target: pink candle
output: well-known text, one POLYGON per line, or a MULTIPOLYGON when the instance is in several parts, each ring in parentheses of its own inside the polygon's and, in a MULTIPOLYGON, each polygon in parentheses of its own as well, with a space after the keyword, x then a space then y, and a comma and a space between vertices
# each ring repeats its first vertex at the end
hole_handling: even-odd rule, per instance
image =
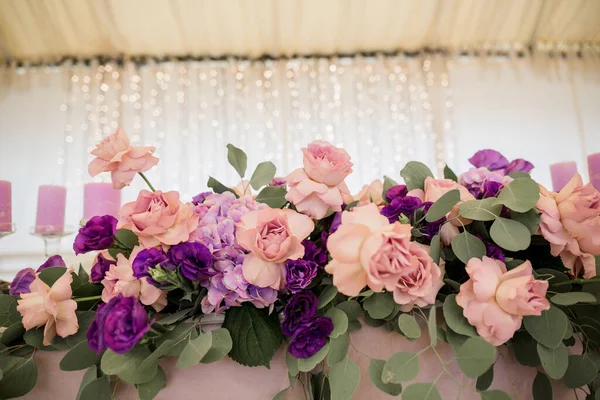
POLYGON ((35 229, 35 233, 60 233, 64 232, 64 224, 66 204, 66 188, 61 186, 49 185, 40 185, 38 193, 37 213, 35 229))
POLYGON ((577 172, 577 167, 575 162, 569 161, 550 165, 550 169, 552 181, 553 191, 558 192, 562 189, 577 172))
POLYGON ((114 189, 111 183, 89 183, 84 185, 84 219, 89 219, 95 216, 110 215, 118 218, 121 202, 121 191, 114 189))
POLYGON ((588 155, 587 159, 588 165, 588 169, 590 181, 595 188, 600 191, 600 153, 597 153, 588 155))
POLYGON ((0 180, 0 232, 8 232, 12 231, 12 207, 11 186, 11 182, 5 181, 0 180))

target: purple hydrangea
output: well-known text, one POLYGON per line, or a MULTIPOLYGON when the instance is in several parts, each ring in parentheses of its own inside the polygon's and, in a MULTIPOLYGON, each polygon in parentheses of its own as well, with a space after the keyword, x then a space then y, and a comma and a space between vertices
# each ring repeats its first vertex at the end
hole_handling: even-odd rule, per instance
POLYGON ((29 287, 35 278, 36 277, 35 272, 32 268, 24 268, 18 272, 12 281, 9 290, 9 294, 14 296, 18 296, 25 293, 30 293, 29 287))
POLYGON ((388 202, 390 202, 395 199, 400 197, 404 197, 407 195, 408 191, 406 185, 396 185, 392 187, 386 192, 386 198, 388 202))
POLYGON ((128 352, 141 340, 144 335, 150 328, 150 324, 148 320, 148 316, 142 304, 134 297, 124 297, 121 293, 118 296, 111 299, 108 303, 99 305, 96 316, 90 325, 87 332, 88 346, 99 355, 104 349, 108 348, 119 354, 123 354, 128 352))
POLYGON ((470 163, 477 168, 484 167, 492 171, 493 171, 505 168, 509 163, 507 159, 500 153, 494 150, 488 149, 477 151, 469 160, 470 163))
POLYGON ((103 254, 99 253, 96 258, 91 270, 90 276, 90 280, 93 282, 98 283, 102 281, 109 270, 111 266, 116 265, 116 261, 109 259, 105 258, 103 254))
POLYGON ((309 358, 318 352, 327 342, 327 338, 334 328, 332 319, 327 317, 317 317, 299 327, 295 332, 288 346, 288 352, 296 358, 309 358))
POLYGON ((197 206, 198 205, 202 203, 206 198, 207 197, 213 193, 211 192, 202 192, 192 198, 192 203, 197 206))
POLYGON ((293 295, 286 305, 283 311, 284 318, 281 324, 282 331, 284 335, 289 337, 293 336, 298 329, 305 323, 312 319, 316 315, 318 299, 316 295, 309 291, 304 291, 293 295))
POLYGON ((512 161, 506 166, 506 167, 504 171, 507 175, 511 173, 511 172, 515 172, 517 171, 529 173, 534 167, 534 165, 530 162, 523 159, 516 159, 512 161))
POLYGON ((196 242, 185 242, 176 245, 170 248, 167 255, 174 265, 179 266, 181 274, 186 278, 193 281, 201 281, 206 280, 213 276, 216 272, 212 267, 212 256, 210 250, 203 244, 196 242))
POLYGON ((404 197, 398 197, 394 199, 391 203, 385 206, 381 210, 381 215, 387 217, 391 224, 397 221, 401 213, 407 216, 412 222, 414 211, 423 206, 422 202, 419 198, 411 196, 406 196, 404 197))
POLYGON ((48 258, 37 270, 37 272, 39 272, 47 268, 54 267, 62 267, 66 268, 66 264, 63 258, 59 255, 53 255, 48 258))
POLYGON ((285 267, 286 287, 293 293, 298 293, 307 287, 313 280, 316 276, 318 271, 318 266, 314 261, 300 260, 286 260, 285 267))
POLYGON ((96 216, 87 221, 85 225, 79 229, 79 232, 74 241, 73 248, 76 254, 82 254, 94 250, 103 250, 109 248, 113 242, 117 229, 116 227, 117 223, 117 219, 110 215, 105 215, 103 216, 96 216))

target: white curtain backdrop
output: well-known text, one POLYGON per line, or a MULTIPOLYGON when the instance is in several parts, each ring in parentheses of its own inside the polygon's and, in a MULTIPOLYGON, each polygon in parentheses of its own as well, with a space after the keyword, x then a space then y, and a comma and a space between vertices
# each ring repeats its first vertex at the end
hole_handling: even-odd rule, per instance
MULTIPOLYGON (((480 148, 496 148, 511 158, 524 157, 536 165, 533 176, 544 184, 550 183, 549 163, 574 159, 586 179, 585 154, 600 151, 600 61, 593 57, 549 58, 545 56, 517 58, 459 58, 424 54, 418 57, 318 58, 252 62, 226 61, 161 63, 138 67, 133 62, 69 65, 23 69, 13 66, 1 70, 0 113, 0 179, 13 181, 13 218, 19 232, 0 240, 0 278, 8 279, 14 270, 42 263, 43 242, 27 233, 34 223, 38 185, 52 183, 68 187, 67 224, 76 227, 83 211, 83 183, 93 181, 87 174, 90 148, 120 125, 124 127, 134 144, 156 145, 160 162, 157 169, 146 174, 157 188, 181 191, 184 200, 204 190, 208 174, 232 186, 238 179, 226 159, 226 143, 232 143, 248 152, 250 171, 260 161, 273 160, 281 177, 302 164, 300 148, 313 139, 325 139, 347 149, 356 165, 348 183, 355 193, 364 184, 386 175, 398 180, 401 167, 409 160, 425 161, 438 175, 444 160, 458 173, 469 167, 467 158, 480 148)), ((143 186, 139 181, 124 190, 123 201, 131 201, 143 186)), ((70 249, 71 236, 63 241, 64 250, 70 249)))

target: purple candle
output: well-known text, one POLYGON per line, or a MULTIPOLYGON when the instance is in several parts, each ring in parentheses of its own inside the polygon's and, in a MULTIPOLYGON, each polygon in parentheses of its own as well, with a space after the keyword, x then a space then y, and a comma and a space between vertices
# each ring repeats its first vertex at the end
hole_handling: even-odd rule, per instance
POLYGON ((84 214, 83 218, 87 220, 95 216, 110 215, 118 218, 121 202, 121 191, 114 189, 111 183, 89 183, 84 185, 84 214))
POLYGON ((37 215, 36 219, 35 232, 42 234, 60 233, 64 232, 64 226, 66 203, 66 188, 61 186, 49 185, 40 185, 38 193, 37 215))
POLYGON ((600 153, 597 153, 588 155, 587 159, 588 165, 588 169, 590 181, 595 188, 600 191, 600 153))
POLYGON ((550 169, 552 181, 553 191, 558 193, 569 181, 577 172, 577 167, 575 161, 569 161, 550 165, 550 169))
POLYGON ((11 182, 5 181, 0 180, 0 232, 8 232, 12 231, 12 205, 11 186, 11 182))

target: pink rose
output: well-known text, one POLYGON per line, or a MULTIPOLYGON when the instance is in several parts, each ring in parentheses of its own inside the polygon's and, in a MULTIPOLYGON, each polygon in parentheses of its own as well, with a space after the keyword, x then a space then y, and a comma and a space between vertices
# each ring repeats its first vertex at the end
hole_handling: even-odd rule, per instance
POLYGON ((102 172, 111 172, 111 178, 115 189, 121 189, 130 184, 137 173, 144 172, 148 170, 157 164, 159 159, 151 155, 155 152, 155 147, 132 147, 127 136, 120 127, 115 133, 101 141, 91 153, 91 154, 97 157, 88 165, 88 172, 92 177, 102 172))
POLYGON ((314 222, 308 217, 289 209, 277 209, 267 208, 262 210, 246 212, 242 217, 236 228, 236 238, 239 245, 250 252, 244 259, 242 269, 244 278, 250 283, 259 287, 271 287, 278 290, 284 287, 284 262, 289 259, 300 259, 304 254, 304 248, 301 243, 314 229, 314 222))
POLYGON ((328 210, 339 212, 343 203, 352 201, 352 197, 344 181, 345 177, 353 170, 349 155, 342 148, 337 148, 327 142, 315 141, 302 150, 304 154, 304 168, 298 168, 285 178, 290 188, 285 198, 296 206, 297 210, 308 215, 313 218, 320 219, 324 217, 328 210))
POLYGON ((185 204, 179 201, 180 194, 176 191, 164 192, 159 191, 153 192, 142 190, 139 194, 137 200, 123 205, 120 211, 120 219, 117 227, 131 230, 137 235, 142 246, 147 248, 162 245, 173 245, 190 240, 190 234, 197 228, 199 221, 199 216, 194 213, 193 204, 185 204))
POLYGON ((460 233, 458 227, 450 223, 444 223, 441 227, 439 232, 441 241, 444 246, 450 246, 453 239, 456 236, 460 233))
POLYGON ((555 256, 560 256, 565 266, 570 269, 574 276, 579 276, 583 271, 583 277, 587 279, 594 277, 596 273, 594 256, 600 255, 600 193, 590 184, 584 185, 580 176, 577 173, 559 193, 551 192, 540 184, 540 198, 535 206, 541 213, 540 232, 551 245, 551 253, 555 256))
POLYGON ((393 293, 395 302, 404 306, 403 311, 409 311, 415 305, 422 307, 430 304, 434 304, 437 293, 443 285, 441 268, 430 258, 427 246, 411 241, 411 226, 396 222, 384 229, 374 232, 364 241, 360 250, 360 263, 366 271, 370 288, 379 293, 384 288, 388 291, 393 293))
POLYGON ((137 279, 133 274, 133 269, 131 263, 142 249, 140 246, 135 246, 128 260, 123 254, 117 254, 117 265, 112 265, 101 282, 104 287, 102 294, 102 301, 108 303, 111 299, 119 294, 126 296, 132 296, 138 298, 142 304, 152 306, 157 312, 162 310, 167 304, 166 292, 148 283, 147 279, 137 279))
POLYGON ((251 196, 253 195, 251 186, 249 181, 247 180, 241 180, 236 186, 232 188, 237 195, 241 197, 244 196, 251 196))
POLYGON ((53 339, 57 334, 63 338, 75 334, 79 327, 76 315, 77 303, 71 299, 72 294, 71 285, 73 279, 71 274, 74 269, 70 268, 65 270, 65 273, 50 287, 41 280, 38 275, 30 285, 30 293, 25 293, 21 294, 21 299, 17 300, 18 304, 17 309, 23 317, 22 321, 23 325, 27 331, 34 328, 40 327, 45 325, 43 343, 45 345, 50 345, 53 339))
POLYGON ((354 196, 354 201, 358 201, 358 205, 364 205, 370 203, 374 203, 377 205, 381 205, 385 204, 383 197, 383 183, 378 179, 372 182, 368 185, 364 185, 360 192, 354 196))
POLYGON ((463 309, 463 314, 476 329, 478 334, 493 345, 498 346, 509 340, 520 327, 523 315, 540 315, 543 310, 549 309, 549 303, 545 298, 548 282, 533 280, 531 264, 526 262, 517 268, 508 272, 503 262, 486 257, 481 259, 473 258, 467 263, 466 271, 470 278, 467 282, 461 285, 459 293, 456 297, 456 301, 463 309))
POLYGON ((454 189, 459 190, 460 196, 460 202, 448 213, 447 217, 450 221, 449 222, 457 226, 469 224, 473 221, 464 217, 456 218, 459 215, 458 206, 463 202, 471 200, 475 200, 475 197, 463 186, 449 179, 436 179, 431 177, 427 177, 424 182, 424 190, 418 189, 414 189, 408 192, 406 196, 418 197, 423 202, 430 202, 434 203, 444 194, 454 189))

